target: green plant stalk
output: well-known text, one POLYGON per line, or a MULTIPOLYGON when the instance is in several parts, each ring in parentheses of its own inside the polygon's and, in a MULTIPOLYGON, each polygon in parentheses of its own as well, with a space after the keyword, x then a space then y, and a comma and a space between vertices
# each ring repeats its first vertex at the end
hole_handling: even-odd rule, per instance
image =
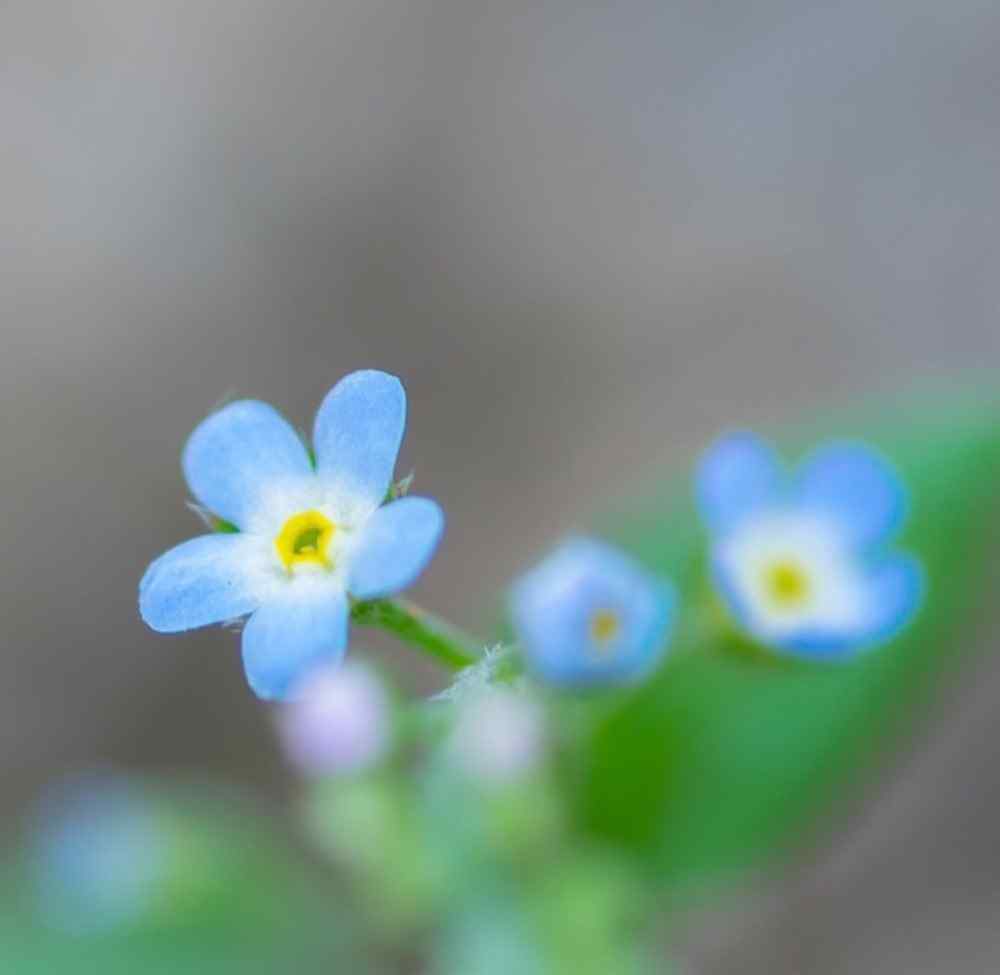
POLYGON ((477 643, 451 624, 404 600, 378 599, 353 603, 351 613, 352 621, 359 625, 375 626, 393 633, 397 638, 420 649, 453 671, 458 671, 477 662, 480 656, 473 648, 477 643))

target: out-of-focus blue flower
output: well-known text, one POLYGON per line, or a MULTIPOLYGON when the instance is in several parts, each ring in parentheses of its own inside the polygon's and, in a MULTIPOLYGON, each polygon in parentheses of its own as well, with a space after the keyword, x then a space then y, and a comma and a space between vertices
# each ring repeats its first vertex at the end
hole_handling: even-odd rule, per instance
POLYGON ((412 584, 431 558, 443 531, 444 515, 435 501, 410 496, 385 503, 405 425, 406 401, 402 385, 397 378, 375 370, 350 373, 329 392, 316 415, 313 434, 315 463, 295 430, 270 406, 256 401, 233 402, 205 420, 193 432, 183 452, 183 469, 194 498, 209 512, 238 528, 238 532, 203 535, 177 546, 152 563, 140 583, 139 602, 142 618, 157 632, 177 632, 249 616, 242 637, 244 667, 251 687, 262 698, 284 698, 312 669, 339 661, 346 650, 350 596, 363 600, 391 595, 412 584))
POLYGON ((631 682, 640 679, 656 664, 667 645, 676 599, 672 587, 649 574, 623 553, 594 539, 574 538, 567 541, 514 585, 511 601, 513 621, 530 667, 544 680, 560 686, 584 686, 631 682))
POLYGON ((370 668, 360 663, 349 662, 343 667, 319 671, 307 679, 294 699, 284 705, 279 715, 279 731, 286 752, 292 761, 307 774, 317 776, 357 773, 374 765, 386 752, 392 737, 392 716, 390 703, 382 684, 370 668))
POLYGON ((712 536, 711 566, 718 589, 736 620, 758 641, 797 655, 835 658, 890 639, 913 617, 923 597, 925 575, 918 559, 887 550, 907 513, 907 490, 892 466, 868 445, 840 441, 821 446, 807 458, 793 477, 787 475, 773 449, 751 433, 736 433, 721 438, 703 456, 696 477, 696 498, 703 519, 712 536))
POLYGON ((38 808, 30 859, 39 913, 48 924, 72 934, 98 933, 139 921, 152 910, 167 884, 170 868, 170 835, 154 803, 136 785, 115 776, 93 773, 75 778, 50 789, 38 808))

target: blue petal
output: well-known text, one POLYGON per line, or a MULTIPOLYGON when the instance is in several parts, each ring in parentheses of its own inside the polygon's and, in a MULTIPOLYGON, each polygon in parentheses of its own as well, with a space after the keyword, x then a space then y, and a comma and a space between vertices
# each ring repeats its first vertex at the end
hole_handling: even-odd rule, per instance
POLYGON ((263 699, 277 699, 285 697, 317 668, 337 663, 343 656, 347 646, 348 608, 346 595, 341 591, 327 589, 302 593, 299 586, 291 582, 285 592, 263 605, 249 620, 244 630, 242 644, 243 661, 248 682, 256 694, 263 699))
POLYGON ((349 572, 348 589, 355 598, 368 599, 393 594, 409 586, 421 573, 435 552, 444 528, 444 515, 439 505, 432 500, 418 497, 406 497, 377 509, 365 525, 358 547, 353 554, 349 572))
POLYGON ((528 664, 543 679, 559 686, 580 687, 627 683, 640 679, 658 662, 667 645, 676 599, 674 589, 643 571, 636 563, 615 549, 588 539, 572 539, 555 551, 540 566, 522 578, 512 590, 511 609, 514 625, 525 649, 528 664), (588 629, 593 614, 597 610, 611 610, 620 620, 621 632, 610 645, 596 648, 588 629))
POLYGON ((860 443, 835 443, 819 448, 804 462, 797 479, 796 494, 803 505, 833 514, 849 534, 853 543, 859 546, 870 546, 889 539, 896 531, 905 516, 907 505, 906 490, 899 476, 889 462, 872 449, 860 443))
POLYGON ((406 398, 402 385, 396 377, 378 371, 368 370, 353 373, 345 377, 327 394, 316 416, 314 428, 314 444, 319 474, 338 488, 368 502, 372 509, 383 501, 390 485, 405 426, 406 398))
POLYGON ((893 638, 911 621, 922 603, 926 587, 925 573, 921 562, 912 556, 896 556, 879 564, 870 572, 869 582, 873 611, 869 625, 860 637, 865 644, 881 643, 893 638))
POLYGON ((815 628, 803 630, 775 643, 776 648, 801 657, 816 660, 830 660, 845 659, 855 656, 863 647, 864 642, 857 630, 828 630, 815 628))
POLYGON ((702 518, 710 530, 720 534, 732 530, 745 516, 782 500, 783 472, 778 456, 770 446, 752 433, 733 433, 720 438, 702 456, 696 472, 696 502, 702 518))
POLYGON ((258 506, 262 493, 276 482, 286 482, 310 475, 312 470, 307 450, 295 430, 270 405, 255 401, 239 401, 228 405, 202 422, 191 435, 183 452, 182 465, 188 483, 196 499, 213 513, 243 528, 258 506))
POLYGON ((160 632, 177 632, 237 618, 254 610, 259 605, 244 567, 247 540, 239 535, 218 534, 198 537, 173 548, 152 563, 141 580, 139 590, 139 607, 142 618, 152 628, 160 632))

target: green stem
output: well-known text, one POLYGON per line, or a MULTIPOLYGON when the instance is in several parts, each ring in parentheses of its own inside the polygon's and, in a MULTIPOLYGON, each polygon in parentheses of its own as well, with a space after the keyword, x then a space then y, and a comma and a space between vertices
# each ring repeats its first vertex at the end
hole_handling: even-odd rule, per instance
POLYGON ((477 662, 479 655, 472 648, 476 643, 452 625, 404 600, 379 599, 357 602, 353 605, 351 613, 353 622, 360 625, 376 626, 391 632, 403 641, 416 646, 451 669, 457 671, 477 662))

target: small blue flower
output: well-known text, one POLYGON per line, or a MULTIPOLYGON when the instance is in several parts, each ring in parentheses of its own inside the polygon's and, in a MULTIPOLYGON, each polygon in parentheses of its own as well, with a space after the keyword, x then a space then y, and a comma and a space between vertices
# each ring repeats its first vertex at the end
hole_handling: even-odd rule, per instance
POLYGON ((620 551, 593 539, 571 538, 515 584, 511 599, 512 618, 530 667, 544 680, 564 687, 627 683, 640 679, 654 667, 665 650, 674 615, 675 595, 672 587, 650 575, 620 551))
POLYGON ((809 455, 793 477, 788 476, 772 448, 751 433, 736 433, 721 438, 703 456, 696 477, 696 497, 701 516, 712 536, 711 563, 716 585, 737 622, 759 642, 805 657, 839 657, 892 638, 914 616, 924 593, 924 572, 918 559, 887 550, 906 516, 906 488, 892 466, 872 449, 860 443, 836 442, 824 445, 809 455))
POLYGON ((312 670, 341 660, 347 645, 349 598, 370 599, 391 595, 412 584, 432 557, 443 531, 444 516, 436 501, 413 496, 385 503, 405 425, 406 399, 400 380, 381 372, 363 370, 346 376, 327 394, 316 416, 313 434, 315 463, 295 430, 271 407, 258 401, 233 402, 202 422, 188 440, 181 463, 194 498, 212 514, 233 524, 239 532, 204 535, 177 546, 152 563, 139 585, 141 618, 157 632, 177 632, 249 616, 242 637, 243 660, 249 685, 262 698, 284 698, 312 670))

